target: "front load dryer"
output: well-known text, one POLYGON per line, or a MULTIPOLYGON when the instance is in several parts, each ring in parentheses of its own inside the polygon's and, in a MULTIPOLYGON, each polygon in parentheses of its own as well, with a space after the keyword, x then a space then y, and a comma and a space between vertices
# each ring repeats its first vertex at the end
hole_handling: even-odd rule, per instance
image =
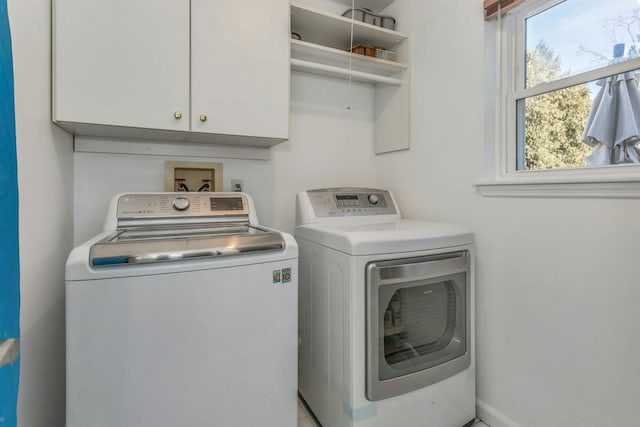
POLYGON ((112 200, 103 232, 72 251, 66 264, 67 410, 66 427, 246 427, 250 426, 295 427, 297 422, 297 265, 298 247, 292 236, 259 225, 252 199, 244 193, 146 193, 118 195, 112 200))
POLYGON ((462 227, 450 224, 402 219, 397 205, 390 191, 361 188, 335 188, 304 191, 297 195, 297 226, 295 236, 299 246, 299 393, 323 427, 460 427, 473 424, 475 417, 474 302, 474 236, 462 227))

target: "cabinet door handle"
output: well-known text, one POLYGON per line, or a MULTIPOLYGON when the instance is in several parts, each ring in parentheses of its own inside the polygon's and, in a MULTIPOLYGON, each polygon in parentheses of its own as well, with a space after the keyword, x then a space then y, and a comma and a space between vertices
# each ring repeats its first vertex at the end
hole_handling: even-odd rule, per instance
POLYGON ((200 116, 200 120, 203 122, 205 122, 207 119, 207 115, 205 114, 201 114, 200 116))
POLYGON ((182 117, 182 113, 180 111, 176 111, 175 113, 174 111, 174 118, 176 119, 180 119, 182 117))

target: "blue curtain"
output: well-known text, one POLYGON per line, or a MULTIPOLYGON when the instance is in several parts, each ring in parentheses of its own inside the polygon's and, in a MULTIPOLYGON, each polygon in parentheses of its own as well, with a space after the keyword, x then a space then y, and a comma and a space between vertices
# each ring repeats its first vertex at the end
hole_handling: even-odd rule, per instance
MULTIPOLYGON (((9 338, 19 338, 19 308, 20 304, 18 234, 18 192, 15 123, 13 71, 11 41, 6 0, 0 0, 0 207, 0 253, 2 257, 0 264, 0 341, 9 338)), ((16 412, 19 377, 19 359, 13 363, 0 368, 0 427, 12 427, 17 425, 16 412)))

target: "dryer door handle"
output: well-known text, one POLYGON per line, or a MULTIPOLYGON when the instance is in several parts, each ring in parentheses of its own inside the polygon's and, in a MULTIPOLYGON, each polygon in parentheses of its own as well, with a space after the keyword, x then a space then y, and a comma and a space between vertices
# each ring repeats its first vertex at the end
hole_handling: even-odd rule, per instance
POLYGON ((414 259, 409 261, 405 260, 399 260, 387 262, 371 263, 368 267, 370 278, 375 281, 378 285, 386 285, 396 283, 401 283, 414 280, 423 280, 446 276, 462 272, 469 272, 469 256, 468 252, 458 252, 456 253, 448 254, 440 259, 432 257, 414 259))
POLYGON ((7 338, 9 339, 0 340, 0 367, 5 365, 12 364, 18 358, 19 354, 19 339, 11 338, 7 338))

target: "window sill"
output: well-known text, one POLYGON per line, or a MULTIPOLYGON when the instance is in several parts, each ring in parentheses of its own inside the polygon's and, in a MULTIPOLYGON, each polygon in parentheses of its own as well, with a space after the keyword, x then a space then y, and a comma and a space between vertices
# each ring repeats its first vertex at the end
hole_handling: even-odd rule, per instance
POLYGON ((488 181, 482 181, 474 184, 481 195, 485 197, 526 198, 595 198, 618 199, 640 199, 640 177, 621 179, 557 179, 553 180, 545 179, 534 179, 527 177, 522 179, 510 178, 505 178, 488 181))

